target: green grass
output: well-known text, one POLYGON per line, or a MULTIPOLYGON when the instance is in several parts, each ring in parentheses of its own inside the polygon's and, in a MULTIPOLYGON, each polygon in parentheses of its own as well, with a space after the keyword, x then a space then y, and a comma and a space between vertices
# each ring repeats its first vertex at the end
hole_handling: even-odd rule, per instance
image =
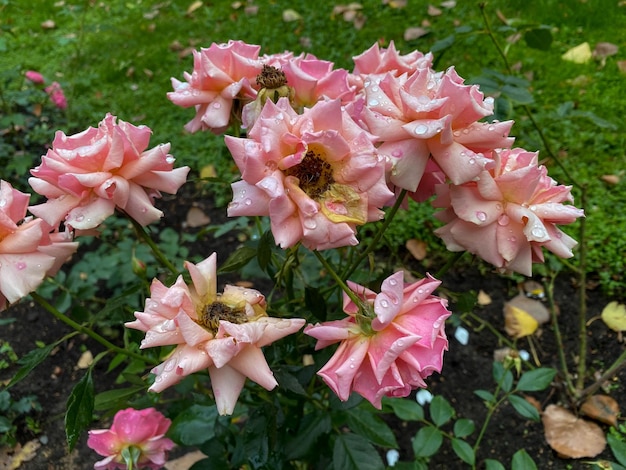
MULTIPOLYGON (((480 80, 486 69, 506 74, 504 64, 486 33, 478 2, 459 0, 453 9, 441 8, 441 15, 427 16, 428 2, 411 0, 405 9, 394 9, 377 0, 361 1, 366 21, 361 30, 332 13, 334 2, 326 0, 256 1, 257 14, 245 14, 244 7, 233 9, 231 0, 209 0, 191 14, 186 13, 190 0, 154 1, 127 0, 51 2, 47 0, 0 0, 0 69, 38 70, 63 84, 68 93, 70 132, 96 125, 108 111, 132 123, 148 125, 153 131, 153 143, 172 141, 172 152, 182 164, 189 164, 196 170, 209 163, 226 172, 232 165, 220 138, 204 133, 189 136, 181 129, 194 112, 173 106, 164 95, 171 90, 170 77, 182 78, 182 72, 192 70, 191 55, 180 56, 180 48, 208 47, 211 43, 237 39, 262 45, 262 54, 287 50, 309 52, 347 68, 352 68, 351 58, 377 41, 394 41, 401 51, 435 49, 436 69, 443 70, 452 65, 469 81, 480 80), (408 26, 421 26, 428 20, 429 35, 407 42, 402 37, 408 26), (281 19, 284 9, 295 9, 303 19, 286 23, 281 19), (53 20, 57 27, 47 30, 40 26, 45 20, 53 20)), ((496 0, 487 3, 486 13, 498 41, 507 51, 507 58, 519 77, 527 79, 533 99, 528 105, 556 154, 560 155, 572 177, 590 188, 587 208, 588 268, 602 279, 605 291, 612 295, 626 296, 626 282, 622 280, 626 247, 626 169, 623 114, 626 102, 623 96, 625 75, 618 70, 617 61, 626 59, 626 8, 616 1, 496 0), (597 42, 612 42, 620 47, 618 54, 601 63, 574 64, 561 60, 562 53, 586 40, 593 48, 597 42), (525 27, 548 26, 554 39, 549 50, 531 49, 522 39, 509 45, 506 40, 525 27), (613 173, 622 177, 618 186, 607 185, 600 176, 613 173), (495 15, 498 11, 510 21, 506 24, 495 15)), ((518 104, 502 116, 517 119, 513 131, 519 146, 540 151, 554 178, 565 184, 572 184, 562 170, 550 160, 541 140, 518 104)), ((393 239, 413 238, 416 234, 394 228, 393 239)), ((565 229, 575 237, 578 225, 565 229)))

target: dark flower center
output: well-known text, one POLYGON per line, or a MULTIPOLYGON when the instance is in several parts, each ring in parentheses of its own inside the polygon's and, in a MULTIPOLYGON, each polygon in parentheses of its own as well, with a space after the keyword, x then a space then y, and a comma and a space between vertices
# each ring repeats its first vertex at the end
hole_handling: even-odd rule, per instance
POLYGON ((256 83, 262 88, 272 89, 276 89, 287 84, 287 80, 285 75, 283 71, 273 66, 263 65, 262 72, 256 77, 256 83))
POLYGON ((286 175, 298 178, 300 188, 312 199, 316 200, 331 187, 331 185, 335 182, 332 175, 332 168, 330 164, 324 160, 316 153, 312 150, 309 150, 300 164, 296 165, 285 170, 286 175))
POLYGON ((199 323, 214 334, 219 330, 219 321, 224 320, 236 324, 246 323, 248 318, 244 310, 242 309, 233 308, 221 302, 217 301, 206 306, 199 319, 199 323))

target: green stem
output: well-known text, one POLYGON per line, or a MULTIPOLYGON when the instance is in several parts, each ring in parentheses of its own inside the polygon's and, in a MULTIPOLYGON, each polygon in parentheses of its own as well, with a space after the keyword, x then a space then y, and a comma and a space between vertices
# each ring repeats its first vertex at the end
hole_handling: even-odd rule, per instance
POLYGON ((552 325, 557 346, 558 355, 562 374, 563 374, 569 393, 574 393, 574 388, 568 368, 561 334, 553 296, 555 276, 552 276, 549 283, 543 285, 546 295, 551 318, 552 325))
POLYGON ((323 256, 317 251, 313 249, 313 253, 335 281, 357 306, 363 306, 363 301, 355 292, 351 290, 348 286, 323 256))
POLYGON ((128 357, 150 363, 154 362, 141 355, 119 347, 110 342, 92 330, 76 322, 62 313, 53 306, 45 299, 35 292, 31 292, 31 297, 57 319, 79 332, 87 335, 111 351, 128 356, 128 357))
POLYGON ((595 393, 602 385, 605 381, 609 380, 617 375, 620 370, 626 366, 626 351, 623 351, 622 353, 604 373, 591 385, 584 389, 585 390, 580 391, 578 401, 579 403, 585 400, 589 396, 595 393))
POLYGON ((139 238, 147 244, 150 248, 153 254, 158 261, 174 275, 176 276, 180 274, 178 270, 167 258, 145 230, 143 226, 127 214, 125 214, 132 224, 139 238))
POLYGON ((342 273, 341 278, 346 279, 354 272, 363 260, 367 258, 368 255, 376 249, 388 226, 389 226, 398 210, 402 204, 407 194, 407 189, 402 189, 394 204, 386 215, 385 218, 378 231, 375 235, 372 241, 365 250, 361 252, 355 261, 342 273))
POLYGON ((446 274, 449 269, 459 260, 461 259, 466 252, 465 251, 461 251, 461 252, 454 253, 454 255, 450 256, 448 260, 444 266, 438 271, 437 272, 434 277, 439 280, 442 276, 446 274))

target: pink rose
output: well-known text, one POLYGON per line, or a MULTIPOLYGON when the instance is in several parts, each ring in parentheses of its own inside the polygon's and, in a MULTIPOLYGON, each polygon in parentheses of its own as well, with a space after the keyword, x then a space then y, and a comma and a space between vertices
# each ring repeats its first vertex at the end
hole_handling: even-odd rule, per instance
POLYGON ((31 70, 25 72, 25 77, 32 82, 38 84, 43 84, 45 81, 45 79, 41 73, 31 70))
POLYGON ((196 106, 196 116, 184 126, 187 131, 209 130, 216 134, 223 134, 230 126, 233 112, 237 115, 244 104, 254 100, 257 92, 253 85, 257 76, 261 72, 262 64, 257 58, 261 46, 249 45, 241 41, 231 41, 226 44, 213 44, 208 48, 203 48, 199 51, 194 51, 194 69, 192 73, 184 73, 185 83, 172 77, 173 92, 168 92, 167 97, 175 104, 182 107, 196 106), (242 101, 237 107, 239 111, 233 109, 234 101, 242 101))
POLYGON ((111 429, 90 430, 87 445, 100 455, 106 457, 94 465, 95 470, 104 470, 127 469, 132 465, 133 469, 151 468, 155 470, 163 468, 167 460, 167 453, 174 447, 175 443, 164 435, 172 424, 170 420, 166 418, 154 408, 139 410, 130 408, 116 412, 111 429), (123 451, 133 448, 140 452, 135 462, 127 462, 124 457, 123 451))
POLYGON ((458 184, 473 180, 491 161, 489 157, 491 149, 510 146, 514 140, 507 136, 513 122, 487 123, 478 121, 493 112, 493 99, 484 97, 476 85, 466 86, 452 67, 442 75, 429 68, 421 68, 410 74, 404 74, 397 77, 390 73, 380 76, 365 77, 364 88, 366 102, 361 117, 367 129, 379 138, 379 150, 392 164, 388 179, 391 183, 410 192, 416 191, 429 159, 433 159, 449 179, 458 184))
POLYGON ((493 151, 495 166, 481 172, 477 180, 459 185, 441 185, 437 187, 437 198, 432 205, 446 209, 435 216, 447 224, 435 231, 445 242, 448 249, 452 251, 466 250, 479 256, 496 267, 504 270, 515 271, 528 276, 532 275, 532 262, 543 262, 542 246, 563 258, 572 257, 571 249, 577 244, 574 240, 557 228, 557 224, 569 224, 584 215, 583 211, 563 202, 573 202, 570 187, 559 185, 547 175, 546 167, 538 165, 537 153, 517 148, 493 151))
POLYGON ((14 189, 8 182, 0 180, 0 311, 5 310, 7 303, 13 303, 36 289, 47 275, 53 275, 66 260, 77 248, 77 243, 71 241, 71 237, 61 233, 49 234, 50 228, 43 220, 30 217, 25 217, 29 199, 29 195, 14 189))
POLYGON ((161 196, 160 190, 174 194, 185 181, 189 167, 173 168, 174 159, 168 152, 170 147, 168 143, 146 151, 152 131, 144 126, 137 127, 108 114, 96 129, 91 127, 81 133, 69 136, 57 131, 52 147, 42 159, 41 165, 32 170, 29 182, 36 192, 48 198, 47 202, 31 207, 31 212, 45 220, 49 225, 56 227, 63 219, 67 226, 82 230, 96 227, 118 208, 144 226, 159 219, 163 213, 154 207, 154 200, 161 196))
POLYGON ((301 241, 306 247, 319 250, 357 244, 356 226, 382 218, 383 213, 379 208, 385 205, 393 195, 387 187, 384 176, 384 161, 378 157, 372 143, 373 137, 356 124, 342 107, 340 100, 320 101, 300 115, 293 110, 287 98, 280 98, 276 104, 269 100, 246 138, 225 137, 226 144, 242 174, 242 180, 233 184, 233 199, 228 209, 228 216, 253 215, 269 215, 273 234, 277 244, 284 248, 292 246, 301 241))
POLYGON ((45 88, 46 93, 49 95, 50 99, 55 106, 60 109, 63 110, 67 108, 67 101, 62 88, 60 84, 55 81, 45 88))
POLYGON ((231 415, 247 377, 269 391, 278 385, 261 351, 262 347, 299 330, 306 320, 275 318, 267 316, 264 296, 256 290, 226 285, 223 293, 217 293, 216 253, 198 264, 186 262, 185 266, 191 275, 192 286, 186 285, 181 275, 172 287, 168 288, 155 278, 151 287, 151 297, 146 300, 145 312, 135 312, 136 319, 125 326, 147 332, 140 348, 168 345, 177 345, 165 361, 151 371, 156 374, 155 382, 149 389, 157 393, 177 383, 186 376, 202 369, 208 369, 218 411, 222 415, 231 415))
POLYGON ((382 396, 407 397, 413 389, 426 386, 424 379, 434 372, 440 372, 443 364, 443 354, 449 345, 445 333, 445 321, 451 313, 446 309, 446 301, 431 294, 441 282, 429 277, 412 284, 404 284, 402 270, 383 281, 380 295, 353 282, 348 285, 363 301, 364 305, 357 307, 344 292, 344 311, 349 315, 345 319, 307 326, 303 332, 319 340, 315 349, 320 349, 340 341, 338 349, 328 362, 318 373, 341 400, 346 401, 352 391, 358 393, 380 409, 382 396))

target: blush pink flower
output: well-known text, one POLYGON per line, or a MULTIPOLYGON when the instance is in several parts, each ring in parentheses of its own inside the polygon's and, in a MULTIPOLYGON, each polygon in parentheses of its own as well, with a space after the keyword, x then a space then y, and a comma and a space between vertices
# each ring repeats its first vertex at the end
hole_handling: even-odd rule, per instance
POLYGON ((155 470, 163 468, 167 460, 168 451, 174 447, 174 442, 165 436, 172 422, 154 408, 138 410, 129 407, 128 409, 117 411, 110 429, 89 430, 88 446, 100 455, 106 457, 94 465, 95 470, 111 470, 120 469, 124 470, 132 466, 133 469, 140 469, 149 468, 155 470), (135 461, 131 461, 134 453, 138 454, 135 461))
POLYGON ((403 282, 403 272, 399 271, 383 281, 380 294, 354 283, 347 284, 362 300, 365 306, 357 306, 344 292, 344 311, 349 315, 345 319, 306 326, 304 333, 317 339, 316 350, 338 342, 339 346, 335 353, 318 373, 341 400, 346 401, 352 391, 361 395, 380 410, 382 396, 407 397, 414 388, 426 387, 425 379, 434 372, 440 372, 443 364, 443 355, 448 346, 445 330, 445 320, 450 315, 444 299, 431 295, 440 282, 430 277, 409 285, 403 282))
POLYGON ((53 104, 58 108, 62 110, 67 109, 67 101, 63 90, 60 84, 55 81, 45 88, 45 90, 53 104))
POLYGON ((118 208, 144 226, 159 219, 163 213, 154 207, 154 200, 161 196, 160 190, 174 194, 185 181, 189 167, 173 168, 174 159, 168 152, 170 147, 167 143, 146 151, 151 133, 149 128, 142 126, 137 127, 108 114, 97 128, 89 128, 81 133, 69 136, 57 131, 52 147, 42 159, 41 165, 32 170, 29 182, 36 192, 48 198, 47 202, 30 207, 31 212, 45 220, 50 226, 56 226, 64 220, 65 224, 75 229, 94 229, 118 208))
POLYGON ((365 78, 364 89, 367 101, 360 117, 368 130, 379 138, 379 152, 392 162, 389 179, 392 184, 409 191, 416 191, 428 161, 431 157, 453 183, 458 184, 473 180, 490 162, 489 156, 492 149, 509 147, 514 140, 507 136, 513 121, 488 123, 478 121, 493 113, 493 98, 485 98, 476 85, 466 86, 452 67, 442 74, 428 68, 421 68, 412 73, 398 76, 388 73, 382 78, 376 76, 365 78))
POLYGON ((301 241, 306 247, 319 250, 357 244, 356 226, 382 218, 383 213, 379 208, 385 205, 393 195, 386 186, 384 162, 377 154, 372 142, 373 137, 356 124, 342 107, 340 100, 320 101, 299 115, 292 109, 287 98, 280 98, 276 105, 269 99, 246 139, 226 136, 226 144, 242 174, 242 180, 232 184, 234 196, 228 208, 228 216, 269 215, 273 234, 277 244, 284 248, 292 246, 301 241))
POLYGON ((172 287, 168 288, 155 278, 151 287, 151 297, 147 299, 144 312, 135 312, 136 320, 125 326, 147 332, 140 348, 169 345, 177 346, 164 362, 151 371, 156 374, 155 382, 149 389, 157 393, 177 383, 186 376, 203 369, 208 369, 218 411, 222 415, 232 414, 239 395, 247 377, 266 389, 271 390, 278 385, 260 348, 301 329, 306 320, 276 318, 267 316, 264 296, 256 290, 226 285, 223 293, 216 293, 216 253, 196 265, 186 261, 185 266, 191 275, 192 286, 186 285, 181 275, 172 287))
POLYGON ((236 120, 241 120, 238 116, 244 104, 255 99, 257 92, 253 85, 257 76, 262 71, 262 63, 258 59, 260 46, 247 44, 241 41, 230 41, 226 44, 213 44, 208 48, 203 48, 199 51, 194 51, 194 69, 192 73, 184 73, 185 82, 172 78, 173 91, 166 95, 177 106, 188 107, 195 106, 196 116, 184 126, 187 131, 194 132, 201 130, 209 130, 216 134, 223 134, 231 124, 234 115, 236 120), (235 108, 233 106, 235 102, 239 102, 235 108))
POLYGON ((13 303, 36 289, 47 275, 54 275, 60 267, 77 248, 77 244, 63 233, 48 234, 51 229, 42 219, 26 217, 29 195, 16 190, 7 182, 0 180, 0 311, 4 310, 8 303, 13 303))
POLYGON ((437 187, 438 196, 432 205, 446 209, 435 216, 447 224, 435 231, 444 241, 450 251, 466 250, 479 256, 486 261, 503 270, 514 271, 531 276, 533 262, 544 262, 542 247, 564 258, 573 256, 571 249, 577 244, 574 240, 557 228, 557 224, 569 224, 585 214, 581 209, 563 203, 572 202, 571 187, 559 185, 547 175, 547 168, 538 164, 537 153, 517 148, 494 151, 494 167, 481 173, 478 180, 460 185, 441 185, 437 187))
POLYGON ((25 72, 25 77, 30 81, 37 84, 42 84, 46 81, 42 74, 36 71, 30 70, 25 72))

